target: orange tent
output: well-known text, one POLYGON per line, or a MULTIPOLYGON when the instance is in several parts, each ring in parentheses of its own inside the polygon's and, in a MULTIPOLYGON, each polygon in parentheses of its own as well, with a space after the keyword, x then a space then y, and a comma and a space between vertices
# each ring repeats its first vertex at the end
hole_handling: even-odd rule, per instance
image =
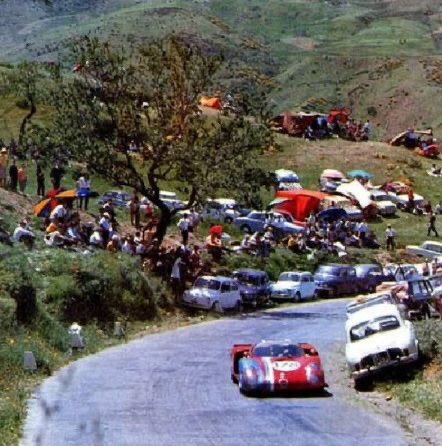
POLYGON ((222 108, 221 105, 221 101, 219 97, 212 97, 202 96, 200 99, 200 105, 203 106, 212 108, 220 110, 222 108))
POLYGON ((327 195, 318 191, 312 191, 301 189, 303 190, 277 191, 276 196, 280 198, 285 198, 288 200, 276 205, 276 209, 284 210, 290 213, 296 221, 303 223, 312 211, 315 213, 319 211, 320 203, 325 197, 327 195))

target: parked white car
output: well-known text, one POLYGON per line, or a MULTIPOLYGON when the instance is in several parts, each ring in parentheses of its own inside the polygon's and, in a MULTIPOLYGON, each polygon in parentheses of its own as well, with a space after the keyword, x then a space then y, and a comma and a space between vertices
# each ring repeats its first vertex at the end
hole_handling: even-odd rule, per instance
POLYGON ((355 299, 350 302, 346 307, 347 317, 349 317, 358 311, 377 305, 384 303, 388 303, 396 305, 396 302, 390 291, 383 291, 371 294, 359 296, 355 299))
POLYGON ((414 245, 410 245, 406 246, 406 250, 407 254, 411 254, 430 259, 434 259, 442 256, 442 242, 432 241, 424 241, 420 246, 414 245))
POLYGON ((386 303, 382 303, 358 311, 349 316, 346 323, 346 362, 356 387, 368 382, 372 379, 373 375, 388 368, 414 362, 418 360, 418 342, 416 338, 414 327, 410 321, 403 319, 396 305, 386 303))
POLYGON ((394 216, 397 210, 397 206, 392 202, 390 196, 385 192, 381 190, 372 190, 370 194, 371 199, 376 205, 378 209, 380 215, 385 216, 394 216))
POLYGON ((316 284, 314 281, 313 275, 309 272, 298 272, 284 272, 280 274, 277 282, 271 285, 271 300, 293 300, 297 302, 305 299, 314 298, 316 295, 316 284))
POLYGON ((210 219, 218 221, 222 221, 227 223, 231 223, 236 218, 240 217, 241 213, 237 210, 238 206, 237 202, 233 199, 223 198, 217 198, 219 199, 207 200, 207 201, 201 213, 201 219, 210 219))
MULTIPOLYGON (((393 192, 388 192, 388 195, 393 203, 395 203, 398 207, 402 209, 407 207, 409 200, 409 198, 407 194, 397 194, 393 192)), ((420 194, 414 194, 414 206, 421 206, 423 205, 425 201, 424 197, 419 195, 420 194)))
POLYGON ((241 297, 238 284, 236 280, 228 277, 220 276, 199 276, 196 280, 192 288, 185 291, 182 297, 182 303, 187 306, 214 311, 221 313, 225 310, 230 309, 241 310, 241 297))

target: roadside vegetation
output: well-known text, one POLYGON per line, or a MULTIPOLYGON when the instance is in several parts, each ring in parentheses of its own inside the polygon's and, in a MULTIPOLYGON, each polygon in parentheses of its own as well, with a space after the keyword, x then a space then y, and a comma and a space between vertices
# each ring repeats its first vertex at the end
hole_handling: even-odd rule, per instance
MULTIPOLYGON (((417 157, 415 153, 378 142, 351 142, 335 139, 310 142, 269 133, 264 124, 270 112, 266 106, 259 108, 256 99, 269 99, 274 112, 302 108, 322 112, 339 103, 348 102, 358 120, 371 116, 378 140, 410 126, 433 126, 436 132, 442 128, 440 86, 442 82, 436 32, 438 24, 430 1, 423 1, 419 7, 396 9, 390 2, 368 1, 341 2, 252 0, 245 8, 243 2, 220 0, 205 2, 174 1, 166 9, 161 1, 143 3, 133 0, 100 4, 88 20, 79 21, 77 33, 95 32, 115 43, 127 42, 132 59, 91 37, 78 42, 62 14, 78 12, 70 2, 58 9, 40 4, 38 8, 48 25, 38 38, 30 25, 29 45, 16 47, 5 45, 2 54, 12 60, 19 54, 41 59, 62 57, 63 65, 0 65, 0 140, 16 139, 25 147, 28 137, 37 138, 49 165, 63 147, 70 145, 72 161, 89 164, 94 190, 100 193, 117 186, 149 197, 162 211, 164 224, 159 235, 177 237, 176 218, 159 200, 159 188, 174 190, 190 205, 221 193, 259 205, 272 199, 268 173, 280 167, 296 170, 304 188, 316 189, 321 170, 331 167, 345 172, 360 167, 374 174, 375 185, 391 180, 406 180, 433 205, 442 200, 440 181, 425 174, 432 161, 417 157), (196 105, 199 94, 213 94, 220 90, 241 97, 248 117, 199 116, 196 105), (167 35, 172 28, 179 37, 167 47, 145 43, 167 35), (134 140, 142 149, 139 157, 123 157, 124 149, 134 140), (33 70, 38 68, 39 89, 36 96, 33 70), (64 50, 75 40, 74 58, 64 50), (174 99, 168 96, 171 85, 180 90, 174 99), (186 98, 179 109, 172 100, 186 98), (71 73, 73 64, 79 65, 79 72, 71 73), (139 100, 148 104, 142 112, 139 100), (192 48, 205 49, 198 55, 192 48), (163 88, 153 91, 155 82, 163 88)), ((39 243, 33 252, 1 246, 0 275, 0 446, 18 443, 27 400, 35 385, 67 362, 115 344, 142 332, 191 323, 209 316, 177 309, 166 285, 152 275, 143 273, 138 262, 125 255, 88 255, 49 249, 39 243), (72 321, 82 324, 87 347, 80 352, 72 352, 67 331, 72 321), (35 373, 22 370, 23 352, 33 350, 39 367, 35 373), (127 329, 123 340, 112 335, 116 320, 127 329)), ((382 383, 381 388, 428 416, 442 422, 442 330, 440 321, 416 324, 425 365, 411 380, 382 383)), ((282 271, 297 269, 314 271, 319 263, 333 261, 360 263, 392 259, 383 252, 350 249, 345 260, 328 257, 308 257, 277 249, 265 260, 242 255, 228 256, 215 270, 221 274, 243 266, 265 268, 274 281, 282 271)), ((369 222, 382 244, 387 223, 397 231, 399 248, 426 240, 427 218, 400 212, 397 217, 369 222)), ((1 205, 3 222, 11 231, 26 211, 17 204, 1 205)), ((30 204, 35 198, 35 164, 28 162, 30 204)), ((74 162, 62 181, 65 186, 73 188, 78 172, 74 162)), ((202 223, 196 235, 200 241, 207 235, 209 222, 202 223)), ((226 231, 238 239, 241 233, 229 226, 226 231)), ((90 213, 98 213, 98 204, 91 202, 90 213)))
POLYGON ((411 376, 405 376, 405 379, 397 379, 390 381, 380 383, 379 388, 385 392, 397 397, 400 401, 412 409, 416 409, 428 417, 436 420, 442 423, 442 326, 441 321, 437 320, 427 321, 416 322, 415 325, 422 355, 422 361, 423 365, 422 369, 415 370, 411 376))

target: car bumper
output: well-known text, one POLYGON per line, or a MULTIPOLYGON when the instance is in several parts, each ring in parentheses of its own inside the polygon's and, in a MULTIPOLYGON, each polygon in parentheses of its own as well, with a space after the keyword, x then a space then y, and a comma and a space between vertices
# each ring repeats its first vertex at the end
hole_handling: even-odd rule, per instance
POLYGON ((182 305, 189 307, 200 309, 208 310, 211 309, 211 306, 208 306, 208 304, 197 302, 199 301, 194 301, 192 300, 188 301, 183 299, 182 302, 181 300, 182 305))
POLYGON ((370 367, 351 372, 351 378, 358 379, 366 377, 371 375, 375 375, 386 369, 398 367, 402 365, 409 364, 418 361, 418 353, 413 353, 413 354, 399 358, 395 360, 391 360, 382 364, 371 366, 370 367))

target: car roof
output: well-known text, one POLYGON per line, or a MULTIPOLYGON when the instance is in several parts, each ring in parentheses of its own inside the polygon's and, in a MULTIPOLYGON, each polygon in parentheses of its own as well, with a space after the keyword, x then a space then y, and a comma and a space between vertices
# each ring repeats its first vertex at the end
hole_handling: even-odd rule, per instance
POLYGON ((360 310, 350 314, 346 323, 346 326, 350 326, 352 327, 358 324, 372 319, 378 317, 387 316, 391 315, 401 319, 400 313, 396 305, 389 303, 381 303, 379 304, 370 306, 365 308, 361 308, 360 310))
POLYGON ((214 276, 204 275, 206 276, 200 276, 196 279, 202 278, 208 280, 217 280, 222 282, 223 281, 232 281, 236 280, 230 277, 218 275, 214 276))
POLYGON ((251 268, 240 268, 236 270, 235 269, 234 273, 246 273, 256 275, 266 275, 268 274, 264 271, 251 268))
POLYGON ((281 273, 280 274, 280 275, 285 274, 290 274, 307 275, 311 275, 313 274, 307 271, 285 271, 281 273))
POLYGON ((422 245, 425 244, 433 244, 435 245, 442 246, 442 242, 435 241, 429 240, 427 240, 423 242, 422 245))

